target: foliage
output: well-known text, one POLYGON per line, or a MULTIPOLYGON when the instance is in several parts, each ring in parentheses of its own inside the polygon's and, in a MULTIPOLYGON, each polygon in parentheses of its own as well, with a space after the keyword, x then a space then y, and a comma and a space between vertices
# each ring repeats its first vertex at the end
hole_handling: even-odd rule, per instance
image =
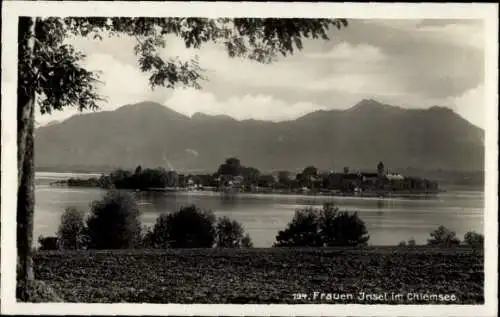
POLYGON ((214 175, 215 178, 222 177, 220 185, 225 185, 227 181, 232 180, 238 177, 242 178, 240 185, 244 185, 243 188, 247 190, 252 190, 252 186, 267 187, 271 187, 275 183, 273 175, 262 175, 260 171, 254 167, 250 167, 242 165, 239 159, 235 157, 227 158, 224 163, 220 165, 217 171, 214 175))
POLYGON ((477 233, 474 231, 470 231, 472 232, 467 232, 464 236, 464 243, 471 246, 478 247, 483 247, 484 245, 484 235, 477 233))
POLYGON ((316 247, 323 246, 319 232, 319 212, 311 208, 301 210, 297 210, 292 221, 288 224, 286 229, 279 231, 276 240, 275 246, 307 246, 316 247))
POLYGON ((248 167, 242 166, 241 170, 241 174, 244 178, 244 182, 247 186, 257 184, 261 176, 261 172, 257 169, 252 167, 248 167))
POLYGON ((240 160, 237 158, 234 157, 226 159, 224 163, 220 165, 216 173, 216 175, 238 176, 241 175, 241 174, 243 167, 241 164, 240 160))
POLYGON ((339 212, 338 207, 336 207, 332 204, 325 204, 324 208, 321 210, 320 221, 320 227, 323 243, 327 246, 351 246, 366 245, 369 238, 364 221, 361 220, 356 212, 351 214, 347 211, 339 212))
MULTIPOLYGON (((64 252, 38 253, 35 257, 36 276, 55 288, 66 301, 80 303, 132 303, 233 304, 254 303, 297 304, 301 303, 328 304, 335 303, 326 299, 314 301, 296 301, 290 294, 297 292, 298 285, 305 290, 318 290, 331 289, 332 283, 342 286, 344 291, 352 294, 385 292, 405 294, 424 290, 430 294, 455 294, 459 300, 453 304, 484 304, 484 252, 474 253, 468 247, 449 252, 433 248, 410 250, 385 247, 366 250, 352 249, 339 250, 324 248, 213 249, 162 250, 153 252, 128 250, 120 251, 82 251, 84 256, 64 252)), ((409 301, 404 298, 394 304, 444 304, 443 302, 409 301)), ((355 295, 352 301, 342 301, 343 304, 378 304, 374 302, 359 301, 355 295)))
POLYGON ((245 233, 241 224, 226 217, 216 219, 212 213, 208 211, 203 211, 193 206, 184 207, 175 213, 169 214, 165 213, 160 215, 156 220, 155 224, 152 229, 146 229, 143 238, 143 247, 148 248, 210 248, 215 245, 217 247, 229 248, 252 247, 252 241, 249 235, 245 233))
POLYGON ((252 242, 249 235, 245 233, 243 228, 241 224, 234 220, 232 220, 227 217, 222 217, 217 220, 215 229, 216 231, 216 246, 224 248, 231 248, 248 247, 252 245, 252 242))
POLYGON ((89 239, 89 248, 96 249, 116 249, 133 248, 139 246, 141 241, 141 236, 140 213, 136 202, 131 194, 115 191, 110 191, 100 200, 94 201, 91 206, 91 214, 87 220, 87 227, 89 239))
POLYGON ((55 250, 59 249, 59 242, 57 237, 46 237, 40 236, 38 240, 40 246, 40 250, 55 250))
MULTIPOLYGON (((152 248, 162 248, 162 247, 155 244, 154 235, 152 228, 144 226, 142 231, 143 235, 141 241, 141 248, 147 249, 152 248)), ((164 248, 168 247, 168 245, 167 245, 163 247, 164 248)))
POLYGON ((27 291, 27 298, 24 302, 38 303, 59 302, 63 302, 63 299, 49 286, 43 281, 39 280, 31 280, 27 282, 27 286, 25 283, 26 282, 18 281, 16 287, 16 296, 18 300, 22 300, 21 297, 21 291, 27 291))
POLYGON ((380 173, 384 173, 384 164, 381 160, 377 165, 377 171, 380 173))
POLYGON ((258 185, 259 187, 272 188, 275 184, 276 182, 275 178, 271 175, 265 174, 267 175, 261 175, 258 179, 258 185))
POLYGON ((416 242, 414 238, 410 238, 412 239, 408 240, 408 246, 412 247, 416 246, 416 242))
POLYGON ((142 172, 142 166, 140 165, 138 165, 135 170, 134 174, 137 175, 141 174, 142 172))
POLYGON ((278 182, 283 185, 288 186, 290 182, 290 172, 288 171, 279 171, 278 174, 278 182))
POLYGON ((162 248, 170 247, 175 248, 211 248, 214 244, 216 237, 216 233, 214 227, 215 221, 215 217, 212 212, 199 209, 196 206, 192 205, 184 207, 173 213, 167 214, 163 214, 158 217, 153 229, 152 235, 153 245, 162 248))
POLYGON ((314 177, 318 175, 318 170, 316 167, 312 166, 308 166, 302 171, 302 175, 305 179, 309 179, 310 177, 314 177))
POLYGON ((456 237, 456 233, 448 229, 441 225, 437 229, 430 233, 431 238, 429 239, 428 240, 428 245, 444 247, 449 247, 456 246, 460 244, 460 240, 456 237))
POLYGON ((414 239, 412 237, 411 239, 407 241, 409 242, 404 241, 404 240, 400 242, 399 242, 398 246, 401 247, 415 247, 416 245, 416 243, 414 239))
POLYGON ((241 246, 244 248, 252 248, 254 246, 250 236, 248 233, 242 238, 241 242, 241 246))
POLYGON ((67 208, 61 217, 61 221, 57 233, 59 245, 62 249, 78 249, 86 247, 86 228, 84 216, 83 212, 74 208, 67 208))
POLYGON ((310 247, 329 246, 365 246, 369 238, 366 228, 365 223, 358 217, 357 213, 341 212, 332 204, 326 203, 321 210, 311 208, 307 208, 302 210, 297 210, 294 217, 285 230, 279 231, 276 240, 275 246, 306 246, 310 247))
POLYGON ((153 169, 149 168, 143 169, 139 165, 134 172, 118 169, 107 175, 101 177, 101 187, 107 187, 111 184, 114 188, 121 189, 139 189, 144 190, 150 188, 162 188, 168 186, 177 186, 176 174, 166 170, 161 167, 153 169))
POLYGON ((170 228, 168 228, 168 213, 163 213, 158 216, 152 230, 148 230, 144 237, 144 245, 154 248, 166 248, 170 247, 170 228))
POLYGON ((312 186, 312 183, 318 175, 318 170, 316 167, 312 166, 307 166, 304 170, 296 175, 296 179, 301 185, 302 186, 312 186))

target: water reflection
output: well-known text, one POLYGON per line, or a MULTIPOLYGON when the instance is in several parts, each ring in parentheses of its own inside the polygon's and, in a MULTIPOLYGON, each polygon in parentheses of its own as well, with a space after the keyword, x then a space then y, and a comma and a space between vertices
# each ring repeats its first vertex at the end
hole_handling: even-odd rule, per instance
POLYGON ((378 208, 377 215, 379 217, 383 217, 384 213, 384 209, 387 208, 387 207, 383 199, 379 199, 377 202, 377 210, 378 208))

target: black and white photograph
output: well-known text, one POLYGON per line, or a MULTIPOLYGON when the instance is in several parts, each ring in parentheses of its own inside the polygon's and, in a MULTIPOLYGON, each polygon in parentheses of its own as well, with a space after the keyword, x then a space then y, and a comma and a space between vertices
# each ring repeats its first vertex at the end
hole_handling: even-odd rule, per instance
POLYGON ((4 4, 2 12, 2 293, 2 312, 148 314, 177 314, 234 315, 390 315, 494 316, 497 310, 498 152, 498 4, 375 4, 273 3, 49 2, 14 1, 4 4))

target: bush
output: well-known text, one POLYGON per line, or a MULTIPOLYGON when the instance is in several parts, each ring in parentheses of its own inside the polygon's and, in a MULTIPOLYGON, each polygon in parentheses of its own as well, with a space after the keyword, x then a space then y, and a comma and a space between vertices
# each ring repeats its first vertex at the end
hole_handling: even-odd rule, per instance
POLYGON ((140 214, 136 202, 131 194, 114 191, 109 191, 103 199, 93 202, 91 206, 91 214, 87 220, 87 231, 89 242, 89 248, 94 249, 119 249, 134 248, 140 246, 141 240, 141 226, 139 218, 140 214))
POLYGON ((241 242, 241 246, 244 248, 251 248, 253 247, 253 243, 251 239, 249 234, 247 232, 243 238, 241 242))
POLYGON ((155 248, 166 248, 170 247, 169 239, 170 235, 170 228, 168 228, 168 224, 169 214, 164 213, 160 215, 157 219, 153 229, 147 232, 144 238, 144 243, 150 247, 155 248))
POLYGON ((244 229, 241 224, 236 221, 232 220, 227 217, 222 217, 217 220, 216 229, 216 243, 217 247, 228 248, 252 247, 252 242, 249 235, 245 235, 244 229))
POLYGON ((22 294, 26 294, 26 298, 25 302, 38 303, 59 302, 63 302, 63 300, 52 288, 47 285, 42 281, 38 280, 27 281, 27 285, 23 284, 26 282, 17 281, 16 286, 16 297, 18 300, 22 300, 22 294))
POLYGON ((428 245, 435 246, 446 247, 450 247, 455 246, 460 244, 460 240, 456 237, 456 233, 448 229, 441 225, 437 229, 430 233, 431 238, 429 239, 428 240, 428 245))
POLYGON ((80 249, 85 247, 86 243, 86 230, 84 216, 83 212, 74 208, 66 208, 65 212, 61 215, 61 222, 57 233, 59 244, 62 249, 80 249))
POLYGON ((40 236, 38 239, 38 241, 40 245, 40 250, 58 250, 59 248, 58 238, 56 237, 46 237, 40 236))
POLYGON ((276 240, 275 246, 307 246, 311 247, 326 246, 353 246, 366 245, 369 238, 364 222, 358 217, 357 213, 339 212, 338 208, 328 202, 321 210, 309 208, 297 211, 294 217, 285 230, 279 231, 276 240))
POLYGON ((286 229, 279 231, 276 237, 276 242, 274 246, 322 246, 322 242, 320 238, 319 229, 319 215, 318 211, 311 208, 301 210, 297 210, 292 221, 288 224, 286 229))
POLYGON ((320 223, 321 236, 324 244, 328 246, 362 246, 366 245, 369 238, 365 224, 358 216, 356 212, 350 214, 347 211, 339 212, 337 207, 335 207, 331 204, 326 204, 321 212, 320 223))
POLYGON ((407 241, 409 242, 404 241, 404 240, 400 242, 399 242, 398 246, 401 247, 412 247, 416 246, 416 242, 415 242, 414 238, 411 238, 411 239, 407 241))
POLYGON ((215 221, 215 217, 212 212, 200 210, 193 205, 181 208, 180 210, 170 214, 163 214, 158 217, 152 232, 152 239, 154 246, 162 248, 170 247, 175 248, 211 248, 214 244, 216 238, 216 234, 214 226, 215 221))
POLYGON ((412 247, 416 246, 416 242, 414 238, 410 238, 412 239, 408 240, 408 246, 412 247))
POLYGON ((484 245, 484 236, 481 234, 480 234, 473 231, 471 232, 467 232, 464 236, 464 243, 471 246, 478 247, 483 247, 484 245))
POLYGON ((141 245, 142 248, 155 248, 154 241, 153 231, 152 229, 148 227, 144 227, 142 231, 144 234, 142 238, 141 245))

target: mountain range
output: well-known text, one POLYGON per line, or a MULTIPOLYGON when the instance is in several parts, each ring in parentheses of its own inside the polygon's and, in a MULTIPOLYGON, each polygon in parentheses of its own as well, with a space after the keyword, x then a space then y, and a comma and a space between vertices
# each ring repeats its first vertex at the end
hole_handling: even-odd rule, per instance
POLYGON ((35 157, 37 168, 45 170, 78 167, 90 170, 119 167, 125 168, 161 166, 183 171, 199 171, 214 172, 226 158, 234 156, 239 158, 243 165, 255 167, 263 171, 282 170, 298 171, 308 165, 313 165, 321 169, 341 170, 344 166, 364 170, 375 170, 378 162, 382 160, 388 169, 416 168, 421 169, 440 169, 464 171, 484 170, 484 131, 468 122, 450 109, 436 106, 426 109, 406 109, 367 99, 346 110, 333 110, 312 112, 295 120, 277 122, 254 120, 237 120, 225 115, 213 116, 199 113, 188 117, 153 101, 123 106, 115 110, 76 115, 66 120, 37 128, 35 134, 35 157))

